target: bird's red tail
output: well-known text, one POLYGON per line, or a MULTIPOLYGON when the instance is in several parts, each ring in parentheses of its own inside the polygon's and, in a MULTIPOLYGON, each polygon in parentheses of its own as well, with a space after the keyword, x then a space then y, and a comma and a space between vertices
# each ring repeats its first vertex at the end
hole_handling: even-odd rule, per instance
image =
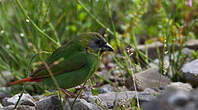
POLYGON ((6 85, 6 86, 10 86, 22 83, 27 82, 39 82, 43 80, 41 79, 32 79, 31 77, 27 77, 29 78, 26 78, 12 82, 6 85))

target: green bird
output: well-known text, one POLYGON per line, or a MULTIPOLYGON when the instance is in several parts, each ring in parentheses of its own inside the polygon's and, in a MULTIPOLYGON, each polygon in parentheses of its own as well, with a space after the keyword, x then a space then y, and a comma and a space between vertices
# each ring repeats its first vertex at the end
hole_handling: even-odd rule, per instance
POLYGON ((49 69, 50 70, 57 82, 60 88, 68 89, 79 85, 83 83, 87 78, 95 72, 101 61, 102 54, 105 52, 109 51, 113 51, 113 49, 106 41, 103 37, 103 36, 97 33, 93 32, 88 32, 80 35, 76 37, 71 41, 63 45, 55 50, 45 61, 48 66, 44 65, 44 64, 39 67, 34 71, 30 77, 15 81, 8 84, 9 86, 12 85, 19 84, 25 82, 37 82, 41 83, 50 87, 55 87, 54 81, 52 79, 49 73, 49 69), (46 68, 49 67, 48 69, 46 68))

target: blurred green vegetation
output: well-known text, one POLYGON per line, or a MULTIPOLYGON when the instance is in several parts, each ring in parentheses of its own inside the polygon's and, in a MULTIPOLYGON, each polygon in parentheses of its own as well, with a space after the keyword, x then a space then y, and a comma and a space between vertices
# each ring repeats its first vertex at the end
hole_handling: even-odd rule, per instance
MULTIPOLYGON (((114 57, 114 59, 121 69, 126 69, 131 74, 130 69, 131 65, 134 69, 138 65, 142 66, 140 62, 134 62, 127 53, 126 48, 133 48, 138 53, 136 58, 142 58, 149 61, 145 53, 145 55, 135 48, 139 44, 148 44, 157 41, 164 43, 164 49, 161 61, 162 73, 164 73, 163 68, 163 56, 172 54, 171 49, 166 45, 173 44, 178 44, 182 45, 186 40, 198 38, 198 1, 194 0, 190 8, 187 0, 20 0, 21 3, 30 19, 45 33, 55 40, 57 44, 61 44, 68 40, 69 40, 81 33, 90 31, 98 32, 104 29, 106 30, 106 38, 122 57, 120 58, 114 57)), ((15 0, 0 0, 0 73, 3 71, 10 71, 17 80, 27 76, 41 63, 41 59, 35 55, 42 51, 44 57, 46 57, 58 46, 42 34, 33 26, 28 18, 24 16, 23 12, 15 0)), ((172 61, 173 70, 176 75, 181 64, 176 61, 182 61, 183 55, 180 53, 178 58, 172 61)))

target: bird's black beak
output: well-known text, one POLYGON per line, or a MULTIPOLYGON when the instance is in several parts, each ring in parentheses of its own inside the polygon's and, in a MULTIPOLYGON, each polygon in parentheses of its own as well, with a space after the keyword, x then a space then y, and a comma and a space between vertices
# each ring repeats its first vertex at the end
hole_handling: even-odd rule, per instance
POLYGON ((114 51, 111 45, 107 43, 106 43, 104 47, 104 51, 114 51))

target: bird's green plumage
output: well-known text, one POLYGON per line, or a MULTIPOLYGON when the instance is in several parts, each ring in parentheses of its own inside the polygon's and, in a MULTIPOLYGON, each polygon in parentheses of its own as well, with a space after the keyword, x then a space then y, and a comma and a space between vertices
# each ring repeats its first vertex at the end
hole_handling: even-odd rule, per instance
MULTIPOLYGON (((67 68, 71 66, 75 66, 76 61, 74 60, 83 60, 82 63, 82 65, 76 65, 80 67, 79 68, 75 70, 68 72, 63 72, 63 74, 56 75, 55 77, 58 83, 61 88, 69 88, 74 87, 84 82, 90 73, 93 74, 95 70, 96 69, 99 62, 98 56, 96 56, 93 54, 89 54, 85 52, 82 52, 75 55, 70 59, 74 59, 69 61, 70 62, 73 64, 66 66, 65 64, 65 68, 67 68), (77 55, 79 59, 76 59, 76 57, 77 55)), ((51 78, 47 78, 43 80, 42 83, 45 84, 49 85, 54 86, 53 82, 52 82, 51 78)))
MULTIPOLYGON (((65 44, 59 48, 54 51, 52 55, 47 58, 46 62, 50 68, 50 70, 53 74, 58 83, 61 88, 70 88, 78 85, 82 83, 86 80, 88 76, 94 73, 98 66, 100 61, 100 56, 102 55, 97 53, 101 51, 104 44, 105 46, 106 42, 102 36, 96 33, 85 33, 87 34, 82 34, 82 35, 75 38, 71 41, 65 44)), ((31 75, 32 79, 43 79, 42 83, 49 86, 54 87, 55 85, 48 72, 44 65, 42 65, 31 75)), ((103 49, 103 51, 109 51, 104 49, 103 49)))

